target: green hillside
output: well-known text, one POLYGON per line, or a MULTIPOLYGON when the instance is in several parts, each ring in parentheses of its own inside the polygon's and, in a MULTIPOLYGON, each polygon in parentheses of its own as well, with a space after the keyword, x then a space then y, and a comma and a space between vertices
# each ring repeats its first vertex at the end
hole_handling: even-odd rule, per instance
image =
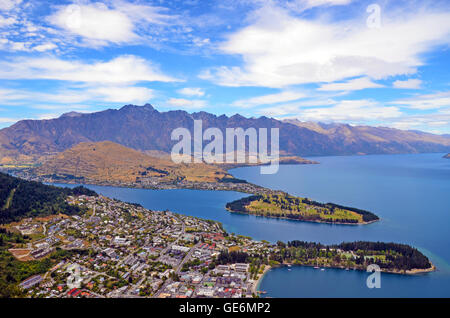
POLYGON ((43 183, 23 180, 0 172, 0 224, 10 223, 28 217, 46 216, 48 215, 62 213, 70 215, 79 214, 83 211, 78 207, 67 204, 65 200, 68 195, 96 195, 96 193, 83 187, 77 187, 73 189, 56 187, 42 184, 43 183))

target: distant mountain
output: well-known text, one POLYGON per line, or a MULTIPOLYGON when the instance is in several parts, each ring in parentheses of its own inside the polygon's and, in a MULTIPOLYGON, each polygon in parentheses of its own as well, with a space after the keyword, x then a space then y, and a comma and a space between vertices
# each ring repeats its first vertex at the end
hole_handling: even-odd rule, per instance
POLYGON ((73 111, 71 112, 66 113, 64 114, 60 116, 62 117, 78 117, 82 115, 83 113, 73 111))
POLYGON ((22 120, 11 126, 0 130, 0 164, 16 159, 37 159, 43 155, 54 154, 68 149, 81 142, 111 141, 143 152, 154 151, 169 152, 175 143, 171 138, 171 133, 175 128, 184 127, 192 131, 195 118, 203 120, 203 128, 216 127, 223 131, 227 128, 241 127, 245 129, 250 127, 259 128, 280 128, 280 151, 286 154, 301 156, 399 153, 450 152, 450 138, 432 134, 387 128, 362 126, 356 127, 340 124, 327 125, 294 121, 281 121, 268 117, 246 118, 237 114, 230 117, 224 115, 218 116, 205 112, 190 113, 180 110, 176 111, 160 112, 148 104, 143 106, 127 105, 118 110, 112 109, 88 114, 76 113, 66 114, 56 119, 44 120, 22 120))
POLYGON ((299 127, 306 128, 329 137, 332 144, 340 145, 342 149, 351 153, 360 154, 399 153, 411 153, 438 152, 438 149, 448 149, 450 145, 450 138, 446 136, 437 135, 419 131, 408 131, 384 127, 358 126, 353 126, 346 124, 331 124, 304 122, 295 119, 293 120, 285 120, 284 122, 293 124, 299 127))

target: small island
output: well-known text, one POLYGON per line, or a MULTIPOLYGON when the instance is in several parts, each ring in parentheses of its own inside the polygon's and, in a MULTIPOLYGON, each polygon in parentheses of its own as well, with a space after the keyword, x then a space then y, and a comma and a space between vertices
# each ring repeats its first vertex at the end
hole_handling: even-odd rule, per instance
POLYGON ((448 159, 450 159, 450 153, 448 153, 448 154, 443 157, 443 158, 448 159))
POLYGON ((294 219, 294 220, 337 224, 349 224, 353 225, 364 224, 368 224, 379 220, 379 217, 371 212, 363 210, 330 203, 323 204, 306 198, 296 197, 283 192, 278 194, 260 194, 247 197, 226 204, 226 209, 232 212, 243 213, 268 217, 294 219))

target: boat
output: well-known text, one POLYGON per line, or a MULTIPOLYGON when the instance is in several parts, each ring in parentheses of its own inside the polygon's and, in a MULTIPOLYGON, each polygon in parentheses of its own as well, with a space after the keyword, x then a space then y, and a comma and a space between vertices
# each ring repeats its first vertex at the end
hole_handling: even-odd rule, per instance
POLYGON ((321 271, 325 271, 325 269, 323 268, 321 268, 321 271))
POLYGON ((290 263, 289 265, 286 266, 291 267, 290 263))
POLYGON ((319 267, 317 266, 315 266, 314 269, 319 269, 319 267))

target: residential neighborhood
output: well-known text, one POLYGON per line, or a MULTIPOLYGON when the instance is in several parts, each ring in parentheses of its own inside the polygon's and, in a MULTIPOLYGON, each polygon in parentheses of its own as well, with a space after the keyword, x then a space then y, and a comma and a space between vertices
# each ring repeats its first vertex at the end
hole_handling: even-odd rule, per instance
POLYGON ((173 297, 180 298, 203 297, 254 297, 258 295, 257 288, 258 280, 264 272, 264 266, 251 270, 251 264, 245 263, 220 264, 217 260, 221 252, 241 251, 248 253, 269 253, 273 247, 267 242, 255 241, 249 238, 226 233, 222 228, 220 223, 177 214, 169 211, 151 211, 135 204, 126 203, 101 196, 83 196, 69 196, 67 200, 69 204, 87 208, 88 212, 80 216, 67 216, 57 215, 46 218, 24 219, 14 228, 24 234, 31 234, 35 239, 22 248, 15 248, 10 250, 16 258, 24 260, 35 260, 42 259, 56 251, 64 251, 69 255, 43 275, 35 275, 24 280, 20 285, 30 297, 78 298, 83 297, 98 297, 102 298, 119 297, 153 297, 164 298, 173 297))

